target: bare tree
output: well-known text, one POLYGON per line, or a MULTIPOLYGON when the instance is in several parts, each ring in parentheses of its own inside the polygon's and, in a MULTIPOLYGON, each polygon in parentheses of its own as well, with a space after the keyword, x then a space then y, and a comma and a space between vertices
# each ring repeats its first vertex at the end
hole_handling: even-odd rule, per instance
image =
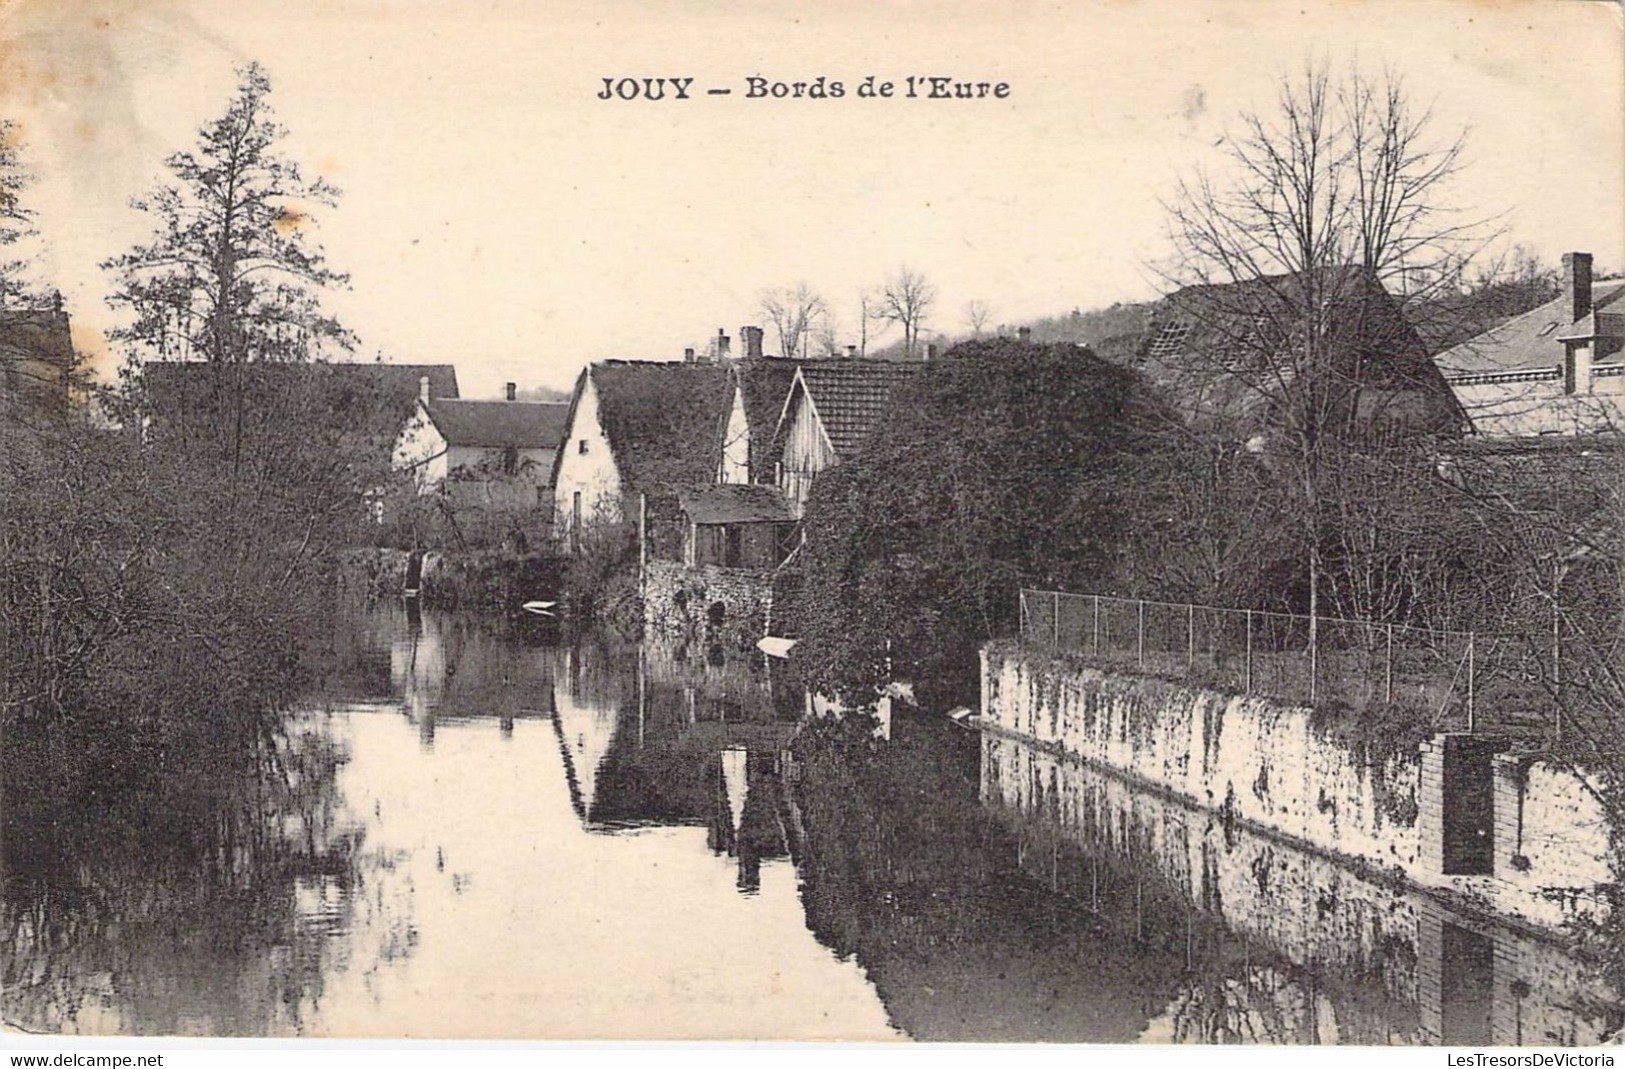
POLYGON ((881 285, 876 309, 873 314, 877 320, 899 324, 903 328, 905 354, 913 358, 918 348, 920 330, 936 298, 936 289, 923 275, 907 266, 902 266, 881 285))
POLYGON ((822 297, 804 280, 791 287, 765 289, 759 296, 759 308, 773 325, 779 337, 781 354, 786 357, 807 357, 814 330, 827 315, 827 307, 822 297))
POLYGON ((1220 170, 1200 170, 1182 183, 1166 207, 1172 253, 1160 273, 1175 291, 1165 304, 1168 315, 1152 345, 1153 355, 1177 365, 1204 405, 1241 419, 1249 436, 1266 428, 1269 456, 1291 486, 1305 557, 1310 615, 1320 612, 1329 511, 1326 503, 1328 454, 1382 425, 1393 429, 1400 411, 1420 397, 1438 398, 1436 371, 1389 291, 1455 285, 1464 263, 1486 238, 1484 221, 1465 221, 1448 203, 1449 182, 1459 171, 1463 135, 1436 139, 1430 112, 1413 104, 1396 76, 1369 77, 1355 67, 1335 79, 1324 65, 1310 64, 1300 76, 1283 78, 1271 109, 1243 114, 1237 132, 1222 141, 1220 170))
POLYGON ((992 318, 993 310, 989 303, 983 300, 977 299, 967 303, 965 311, 965 321, 970 328, 974 336, 979 338, 992 318))

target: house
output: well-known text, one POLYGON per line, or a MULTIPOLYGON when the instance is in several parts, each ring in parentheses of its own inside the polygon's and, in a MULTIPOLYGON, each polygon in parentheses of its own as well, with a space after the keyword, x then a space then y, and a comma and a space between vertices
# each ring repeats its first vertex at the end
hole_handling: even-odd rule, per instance
POLYGON ((678 505, 685 521, 682 562, 691 568, 711 566, 757 570, 770 570, 783 561, 794 546, 796 522, 782 493, 776 486, 745 483, 723 483, 679 492, 678 505))
POLYGON ((823 470, 857 455, 869 435, 883 422, 897 390, 913 378, 922 364, 839 359, 808 362, 797 369, 781 409, 772 449, 776 467, 775 479, 787 502, 790 515, 797 519, 803 515, 814 478, 823 470))
POLYGON ((36 427, 41 423, 61 416, 68 411, 70 376, 74 361, 74 352, 68 317, 59 294, 53 294, 42 306, 0 309, 0 421, 8 427, 36 427))
MULTIPOLYGON (((1265 437, 1284 422, 1341 435, 1365 438, 1403 433, 1456 434, 1463 428, 1463 415, 1416 329, 1374 274, 1358 267, 1191 286, 1174 292, 1151 307, 1147 327, 1126 361, 1143 372, 1171 403, 1195 423, 1219 419, 1265 437)), ((1121 346, 1103 343, 1099 351, 1109 359, 1121 356, 1121 346)))
POLYGON ((558 450, 564 433, 567 410, 566 404, 517 401, 515 383, 505 384, 505 400, 493 401, 433 397, 430 382, 425 376, 415 411, 399 434, 392 457, 394 470, 411 472, 421 494, 444 493, 454 506, 525 510, 552 506, 551 480, 558 450))
POLYGON ((1557 298, 1438 355, 1434 360, 1469 420, 1474 437, 1483 442, 1509 444, 1582 439, 1619 432, 1625 421, 1625 279, 1597 280, 1592 275, 1592 255, 1574 251, 1563 256, 1563 293, 1557 298))
POLYGON ((664 510, 675 509, 678 491, 710 484, 717 469, 714 454, 719 414, 728 376, 722 363, 692 357, 680 362, 601 360, 582 370, 572 395, 552 479, 556 531, 577 548, 584 530, 637 520, 642 496, 664 510))

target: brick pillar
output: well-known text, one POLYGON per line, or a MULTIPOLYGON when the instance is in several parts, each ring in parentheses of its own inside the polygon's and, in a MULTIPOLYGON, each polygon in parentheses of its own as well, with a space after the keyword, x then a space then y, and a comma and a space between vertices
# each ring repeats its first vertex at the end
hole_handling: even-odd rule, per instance
POLYGON ((1443 913, 1435 906, 1426 900, 1419 902, 1417 913, 1417 960, 1416 985, 1419 1028, 1425 1043, 1439 1044, 1443 1036, 1443 913))
POLYGON ((1437 878, 1443 875, 1443 857, 1444 765, 1445 737, 1441 735, 1421 744, 1419 751, 1419 778, 1417 796, 1420 875, 1426 878, 1437 878))
POLYGON ((1521 852, 1520 834, 1521 809, 1524 787, 1524 779, 1518 758, 1512 755, 1500 754, 1494 758, 1494 875, 1506 879, 1515 879, 1519 871, 1512 859, 1521 852))

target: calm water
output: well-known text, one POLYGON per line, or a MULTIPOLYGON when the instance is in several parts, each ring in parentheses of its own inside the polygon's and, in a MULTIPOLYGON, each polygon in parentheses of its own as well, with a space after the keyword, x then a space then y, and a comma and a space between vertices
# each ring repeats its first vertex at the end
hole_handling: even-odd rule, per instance
POLYGON ((1117 1042, 1596 1043, 1619 1028, 1618 1003, 1587 967, 1546 943, 1447 913, 1422 896, 1376 884, 1005 738, 975 735, 933 719, 898 716, 885 740, 859 720, 802 722, 804 694, 777 666, 718 650, 574 640, 511 623, 384 609, 341 628, 336 671, 302 713, 283 752, 290 788, 242 801, 203 846, 156 853, 100 826, 46 839, 7 823, 2 1007, 8 1024, 39 1031, 308 1036, 951 1039, 1117 1042))

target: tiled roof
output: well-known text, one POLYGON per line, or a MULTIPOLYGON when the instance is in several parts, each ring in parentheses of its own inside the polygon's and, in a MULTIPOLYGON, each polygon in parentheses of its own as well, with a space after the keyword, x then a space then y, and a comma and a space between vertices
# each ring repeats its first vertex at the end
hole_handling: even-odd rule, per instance
POLYGON ((717 421, 728 381, 724 367, 710 363, 609 360, 593 364, 589 371, 597 390, 600 419, 627 491, 671 492, 712 481, 717 421))
POLYGON ((679 496, 680 507, 691 522, 703 525, 773 522, 791 522, 793 518, 783 494, 777 487, 758 484, 718 484, 683 492, 679 496))
POLYGON ((800 377, 822 422, 823 427, 837 456, 845 459, 857 453, 868 436, 886 417, 892 395, 899 386, 911 380, 924 364, 887 362, 856 359, 808 362, 800 371, 800 377))
POLYGON ((563 403, 544 403, 513 401, 448 400, 433 400, 425 407, 436 428, 449 445, 497 448, 558 448, 564 434, 568 405, 563 403))
MULTIPOLYGON (((1467 342, 1438 354, 1434 361, 1447 378, 1469 375, 1556 368, 1564 359, 1563 336, 1573 334, 1576 325, 1570 321, 1568 303, 1569 298, 1565 295, 1504 323, 1467 342)), ((1620 312, 1625 312, 1625 282, 1611 281, 1593 286, 1593 315, 1581 324, 1584 336, 1590 337, 1592 328, 1614 326, 1620 312)))

